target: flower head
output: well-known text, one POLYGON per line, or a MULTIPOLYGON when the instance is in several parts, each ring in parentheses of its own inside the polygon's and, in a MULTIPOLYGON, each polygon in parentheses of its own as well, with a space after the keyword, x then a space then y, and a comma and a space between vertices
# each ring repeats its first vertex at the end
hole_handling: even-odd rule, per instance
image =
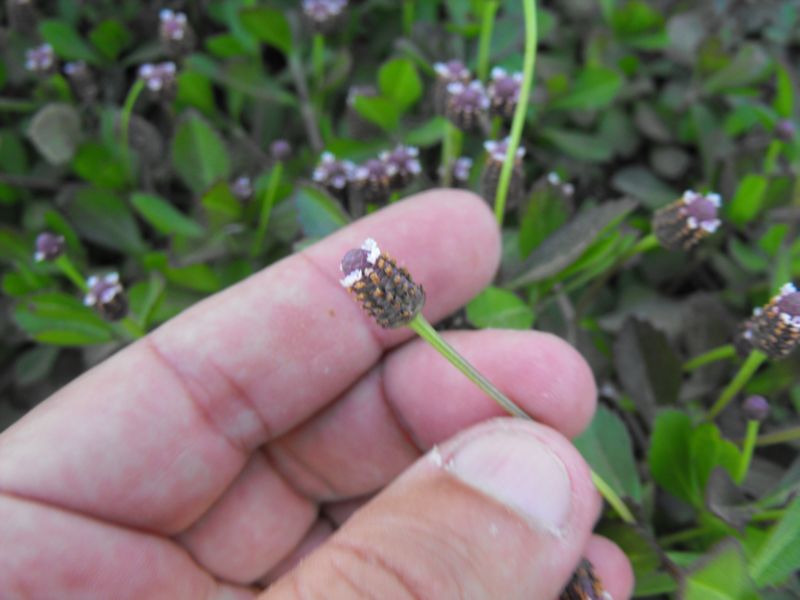
POLYGON ((378 159, 370 159, 363 164, 355 167, 351 175, 351 179, 355 192, 361 195, 363 201, 368 202, 385 202, 388 198, 390 193, 392 180, 397 171, 396 166, 378 159))
POLYGON ((168 93, 174 88, 176 79, 176 66, 174 62, 164 62, 159 64, 146 63, 141 65, 138 71, 138 76, 145 84, 148 90, 154 93, 168 93))
POLYGON ((448 83, 458 81, 463 83, 467 83, 472 79, 472 75, 468 68, 459 60, 450 60, 445 62, 436 62, 433 66, 435 72, 438 78, 448 83))
POLYGON ((563 600, 611 600, 611 595, 603 588, 602 584, 597 576, 593 566, 587 559, 583 559, 569 581, 559 598, 563 600))
MULTIPOLYGON (((481 193, 487 202, 492 203, 496 194, 503 166, 509 146, 508 145, 510 140, 507 136, 504 140, 489 140, 484 142, 484 147, 486 151, 486 160, 481 178, 481 193)), ((507 195, 510 205, 519 200, 522 195, 524 186, 524 172, 522 166, 522 159, 525 155, 525 147, 519 146, 516 151, 507 195)))
POLYGON ((127 313, 128 305, 118 273, 114 272, 101 276, 90 276, 86 282, 88 289, 84 297, 84 304, 94 308, 105 318, 111 321, 116 321, 124 318, 127 313))
POLYGON ((321 30, 325 30, 330 29, 333 25, 343 14, 348 4, 347 0, 302 0, 302 8, 305 15, 315 27, 321 30))
POLYGON ((500 67, 495 67, 491 73, 491 80, 487 88, 487 92, 491 105, 491 113, 511 119, 514 113, 519 100, 519 95, 523 77, 521 72, 517 72, 510 74, 500 67))
POLYGON ((460 128, 466 130, 474 128, 478 123, 481 116, 488 110, 490 103, 483 86, 478 80, 465 84, 459 81, 448 83, 446 88, 447 94, 445 116, 460 128))
POLYGON ((74 61, 65 63, 63 71, 69 82, 74 93, 85 102, 91 102, 97 97, 98 91, 98 87, 93 73, 88 64, 84 61, 74 61))
POLYGON ((47 74, 51 72, 55 66, 56 58, 53 47, 49 44, 45 43, 37 47, 27 50, 25 54, 25 67, 28 71, 39 74, 47 74))
POLYGON ((182 12, 178 12, 168 9, 162 9, 159 14, 159 34, 162 39, 172 41, 180 41, 186 38, 187 34, 188 22, 186 14, 182 12))
POLYGON ((419 154, 419 150, 415 147, 411 146, 398 145, 393 150, 381 152, 379 156, 380 160, 384 162, 391 171, 391 184, 394 189, 400 189, 410 184, 421 172, 421 166, 418 158, 419 154))
POLYGON ((755 395, 751 395, 747 397, 742 405, 742 409, 745 416, 748 420, 763 421, 766 419, 769 413, 769 402, 763 396, 755 395))
POLYGON ((384 328, 393 328, 408 324, 420 311, 426 299, 422 287, 414 282, 406 269, 398 266, 390 256, 382 252, 375 240, 369 238, 358 248, 351 249, 343 257, 340 267, 344 276, 339 282, 352 293, 366 311, 384 328))
POLYGON ((789 355, 800 343, 800 293, 792 283, 787 283, 764 307, 754 309, 753 315, 748 321, 748 339, 754 348, 763 352, 773 359, 778 359, 789 355))
POLYGON ((716 193, 701 194, 688 189, 680 199, 658 210, 655 214, 653 220, 653 231, 661 245, 668 249, 675 249, 689 250, 701 240, 717 230, 721 223, 718 217, 718 211, 721 204, 721 197, 716 193))
POLYGON ((270 144, 270 156, 276 161, 285 161, 291 156, 292 150, 291 144, 286 139, 277 139, 270 144))
POLYGON ((794 123, 791 119, 782 119, 776 123, 774 130, 776 137, 782 141, 789 142, 793 140, 796 134, 796 127, 794 123))
POLYGON ((243 175, 234 180, 230 187, 232 193, 237 199, 243 202, 249 200, 252 196, 254 192, 251 177, 243 175))
POLYGON ((46 261, 53 261, 62 255, 66 248, 66 244, 64 236, 48 232, 42 232, 37 237, 35 241, 35 247, 34 258, 37 262, 46 261))
POLYGON ((346 160, 338 160, 331 152, 323 152, 321 156, 320 161, 313 172, 312 179, 333 193, 339 195, 345 192, 346 189, 355 169, 355 165, 350 161, 346 160))
POLYGON ((456 159, 453 164, 452 169, 453 181, 460 183, 466 183, 469 179, 471 170, 473 163, 472 159, 468 157, 463 156, 456 159))

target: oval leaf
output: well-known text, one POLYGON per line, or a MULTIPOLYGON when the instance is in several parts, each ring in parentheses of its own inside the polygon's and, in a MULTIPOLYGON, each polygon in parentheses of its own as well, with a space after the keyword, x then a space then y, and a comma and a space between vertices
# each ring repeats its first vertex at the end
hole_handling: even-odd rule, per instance
POLYGON ((143 193, 134 193, 131 197, 131 202, 134 207, 144 219, 160 232, 167 235, 175 234, 190 237, 201 237, 204 229, 197 223, 179 211, 165 200, 157 196, 143 193))
POLYGON ((534 314, 531 308, 521 299, 510 291, 494 287, 488 287, 469 303, 466 308, 468 320, 476 326, 482 328, 529 329, 534 322, 534 314))
POLYGON ((230 178, 231 166, 227 149, 223 141, 214 129, 196 113, 190 113, 188 117, 180 124, 172 142, 172 160, 174 167, 188 187, 197 194, 202 193, 218 180, 230 178))

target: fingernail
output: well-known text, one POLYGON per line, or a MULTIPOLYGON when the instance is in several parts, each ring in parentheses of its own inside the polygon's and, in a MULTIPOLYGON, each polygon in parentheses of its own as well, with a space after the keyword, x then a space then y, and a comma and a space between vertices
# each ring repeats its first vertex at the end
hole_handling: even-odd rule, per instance
POLYGON ((557 455, 529 434, 517 431, 502 431, 489 433, 465 441, 464 445, 458 448, 448 463, 448 470, 469 485, 494 498, 545 529, 559 533, 566 521, 571 509, 571 486, 566 467, 557 455))

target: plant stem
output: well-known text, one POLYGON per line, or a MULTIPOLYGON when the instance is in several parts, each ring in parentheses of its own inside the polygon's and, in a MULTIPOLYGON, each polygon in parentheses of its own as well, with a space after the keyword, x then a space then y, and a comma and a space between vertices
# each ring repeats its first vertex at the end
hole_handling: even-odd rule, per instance
POLYGON ((735 482, 740 485, 744 480, 748 472, 753 453, 756 443, 760 424, 759 421, 750 419, 747 423, 746 434, 742 447, 740 460, 735 478, 735 482))
POLYGON ((663 547, 668 547, 678 543, 689 541, 702 537, 711 533, 710 529, 705 526, 700 526, 694 528, 688 529, 671 534, 658 539, 658 544, 663 547))
POLYGON ((59 267, 64 275, 78 288, 85 293, 89 289, 85 279, 69 258, 67 255, 63 255, 54 260, 55 264, 59 267))
POLYGON ((497 0, 484 0, 481 18, 481 25, 479 37, 477 72, 477 78, 482 81, 486 81, 489 70, 489 59, 492 34, 495 16, 498 6, 497 0))
POLYGON ((289 66, 295 88, 300 99, 300 110, 308 139, 311 146, 315 153, 321 152, 324 146, 317 121, 314 107, 311 102, 302 62, 296 52, 292 52, 289 56, 289 66))
POLYGON ((442 186, 449 187, 452 183, 452 167, 459 153, 462 140, 462 132, 453 124, 448 119, 445 123, 444 135, 442 145, 441 170, 442 168, 442 186))
POLYGON ((727 344, 708 351, 693 358, 683 364, 683 370, 687 372, 693 371, 707 364, 722 360, 736 357, 736 348, 731 344, 727 344))
MULTIPOLYGON (((533 420, 530 416, 497 388, 476 369, 451 346, 450 346, 420 313, 415 316, 408 325, 408 326, 435 349, 497 403, 501 408, 513 416, 528 420, 533 420)), ((592 479, 601 494, 617 512, 626 523, 636 523, 633 515, 616 493, 599 475, 592 470, 592 479)))
POLYGON ((624 260, 627 260, 638 254, 647 252, 660 246, 660 244, 654 233, 650 233, 641 238, 625 255, 624 260))
POLYGON ((707 421, 713 420, 729 403, 746 384, 764 361, 768 357, 763 353, 757 350, 753 350, 745 361, 736 375, 725 388, 718 399, 708 412, 706 416, 707 421))
POLYGON ((145 87, 144 81, 137 78, 130 90, 125 100, 120 117, 120 141, 125 167, 128 172, 129 179, 132 174, 132 169, 130 163, 129 132, 130 122, 135 104, 145 87))
POLYGON ((415 15, 415 4, 416 0, 404 0, 402 14, 404 37, 411 37, 413 26, 415 15))
POLYGON ((525 27, 525 47, 523 69, 523 78, 520 88, 519 97, 512 124, 506 156, 501 172, 494 203, 496 220, 502 229, 506 200, 517 149, 519 145, 528 107, 528 102, 533 80, 535 66, 537 43, 537 33, 536 0, 523 0, 525 27))
POLYGON ((270 175, 265 193, 263 194, 260 209, 258 225, 251 249, 251 257, 254 258, 258 255, 262 247, 267 227, 277 192, 283 173, 283 163, 279 161, 274 166, 270 175))
POLYGON ((134 339, 138 339, 145 336, 146 333, 142 327, 128 315, 119 321, 120 326, 125 332, 128 336, 134 339))
POLYGON ((317 98, 321 99, 324 77, 324 63, 325 41, 324 35, 320 33, 315 33, 313 37, 312 48, 312 75, 314 83, 314 88, 317 98))
POLYGON ((762 435, 758 437, 756 444, 758 446, 764 446, 771 445, 793 441, 800 440, 800 426, 796 426, 790 428, 762 435))

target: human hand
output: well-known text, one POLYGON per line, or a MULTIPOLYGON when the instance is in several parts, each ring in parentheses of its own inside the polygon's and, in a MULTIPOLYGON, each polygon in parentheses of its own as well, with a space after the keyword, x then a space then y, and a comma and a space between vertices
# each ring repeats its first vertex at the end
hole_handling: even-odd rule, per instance
POLYGON ((0 577, 4 598, 253 598, 259 591, 252 583, 272 584, 264 598, 556 598, 582 555, 591 560, 615 599, 629 597, 633 579, 627 559, 613 543, 590 534, 601 505, 585 464, 567 439, 587 426, 595 406, 595 385, 587 365, 567 344, 545 333, 504 331, 450 332, 445 337, 467 358, 541 424, 503 418, 494 402, 408 330, 381 331, 338 284, 338 262, 347 250, 372 236, 405 264, 427 291, 426 315, 432 322, 455 310, 489 282, 499 262, 499 236, 489 210, 479 198, 465 192, 437 191, 418 195, 364 219, 194 307, 72 382, 0 436, 0 577))

